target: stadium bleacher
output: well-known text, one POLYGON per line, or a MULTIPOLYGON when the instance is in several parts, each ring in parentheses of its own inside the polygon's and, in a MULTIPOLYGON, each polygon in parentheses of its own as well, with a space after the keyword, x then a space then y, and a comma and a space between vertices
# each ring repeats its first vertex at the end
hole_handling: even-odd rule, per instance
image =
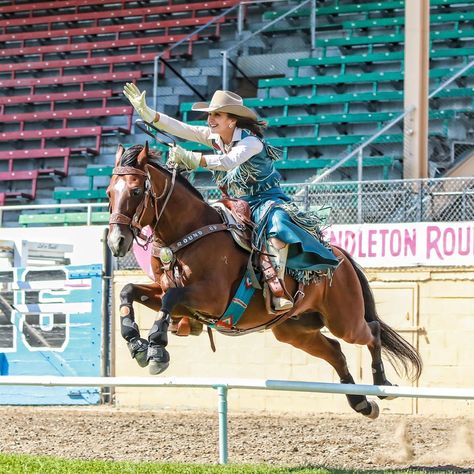
MULTIPOLYGON (((121 97, 122 84, 148 77, 156 55, 175 42, 187 39, 178 55, 191 57, 194 41, 219 38, 221 28, 226 19, 221 17, 201 36, 189 35, 193 30, 211 21, 215 15, 236 4, 235 0, 216 0, 208 2, 162 2, 145 6, 139 2, 100 0, 62 1, 0 4, 0 89, 0 114, 4 125, 0 135, 0 167, 4 163, 9 171, 1 169, 3 186, 0 190, 3 204, 20 199, 38 200, 38 177, 54 175, 64 178, 65 185, 69 179, 77 179, 76 173, 69 178, 70 166, 85 166, 94 157, 104 152, 103 136, 128 135, 131 130, 133 109, 121 97), (142 68, 148 64, 148 71, 142 68)), ((40 198, 46 201, 56 198, 47 186, 40 198)), ((89 196, 95 199, 99 194, 92 192, 89 196)))
MULTIPOLYGON (((110 174, 110 158, 101 159, 107 146, 110 157, 111 139, 102 140, 103 135, 116 138, 121 135, 131 142, 133 111, 121 96, 122 83, 132 81, 149 88, 154 61, 158 53, 183 68, 191 59, 193 65, 206 64, 210 40, 218 50, 231 36, 222 36, 224 26, 235 20, 235 15, 220 19, 207 31, 191 34, 197 27, 207 24, 211 18, 239 2, 229 1, 152 2, 145 7, 138 2, 103 0, 64 0, 60 1, 0 5, 0 42, 4 47, 0 52, 0 111, 5 125, 0 134, 0 165, 5 162, 9 170, 38 170, 37 177, 26 181, 12 178, 0 191, 4 203, 33 195, 29 184, 54 170, 63 180, 52 189, 42 191, 41 199, 57 202, 102 202, 106 200, 104 184, 110 174), (190 35, 183 48, 168 53, 166 47, 190 35), (78 164, 87 183, 75 176, 68 176, 70 167, 78 164), (52 154, 61 149, 68 150, 63 157, 52 154), (41 154, 55 149, 49 157, 41 154)), ((283 160, 276 164, 286 177, 315 174, 331 166, 403 111, 405 0, 381 2, 366 0, 359 3, 333 0, 318 4, 316 54, 300 54, 288 60, 286 72, 257 76, 255 93, 244 95, 246 105, 255 109, 269 123, 268 142, 282 149, 283 160)), ((474 0, 431 0, 431 87, 435 88, 474 56, 474 0)), ((458 117, 469 115, 474 101, 473 70, 468 70, 461 78, 442 91, 430 112, 430 119, 438 124, 429 134, 441 143, 450 132, 450 123, 458 117)), ((384 180, 401 174, 403 129, 397 128, 373 142, 363 165, 384 180)), ((262 35, 268 47, 296 34, 301 37, 309 26, 309 10, 303 7, 285 19, 266 29, 262 35)), ((273 21, 293 7, 295 2, 279 2, 259 13, 254 29, 273 21)), ((190 115, 192 100, 180 102, 179 114, 186 122, 200 118, 190 115)), ((84 221, 77 212, 69 220, 56 216, 55 221, 65 224, 84 221)), ((40 224, 41 218, 39 213, 34 219, 23 218, 22 224, 40 224)), ((349 172, 357 166, 356 160, 349 160, 343 168, 349 172)), ((197 150, 202 147, 186 142, 185 148, 197 150)), ((165 66, 159 64, 160 78, 164 76, 165 66)), ((211 96, 210 82, 203 94, 211 96)), ((176 94, 170 85, 170 97, 176 94)))

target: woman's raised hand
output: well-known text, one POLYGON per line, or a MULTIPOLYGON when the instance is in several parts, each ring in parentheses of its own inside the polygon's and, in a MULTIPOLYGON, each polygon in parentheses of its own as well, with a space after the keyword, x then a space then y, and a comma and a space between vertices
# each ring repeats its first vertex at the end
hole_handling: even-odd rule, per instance
POLYGON ((146 104, 146 91, 141 92, 135 84, 131 83, 126 83, 124 87, 123 92, 125 96, 130 102, 134 108, 143 120, 147 122, 151 123, 155 122, 156 112, 152 109, 146 104))
POLYGON ((169 161, 176 163, 178 165, 182 165, 188 170, 193 170, 199 167, 202 155, 201 153, 186 150, 178 145, 171 147, 169 154, 169 161))

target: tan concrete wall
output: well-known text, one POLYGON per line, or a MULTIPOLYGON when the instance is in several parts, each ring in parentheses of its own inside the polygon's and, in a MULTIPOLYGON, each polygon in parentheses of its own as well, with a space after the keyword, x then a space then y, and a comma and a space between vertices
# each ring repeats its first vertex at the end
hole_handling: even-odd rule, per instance
MULTIPOLYGON (((367 271, 375 296, 380 317, 420 349, 424 362, 424 371, 419 386, 474 388, 474 268, 458 269, 425 269, 375 270, 367 271)), ((201 336, 181 338, 171 335, 168 349, 171 356, 170 368, 162 375, 172 377, 223 377, 338 382, 337 376, 327 363, 276 341, 270 331, 241 337, 229 337, 214 333, 217 352, 212 354, 205 330, 201 336)), ((229 408, 233 410, 268 410, 274 412, 351 412, 343 395, 271 391, 229 390, 229 408)), ((211 389, 165 388, 148 389, 142 388, 117 388, 115 396, 117 406, 147 408, 216 408, 218 395, 211 389)), ((130 357, 118 325, 118 294, 126 283, 148 282, 141 272, 119 272, 114 275, 114 305, 115 309, 114 346, 114 371, 116 376, 148 376, 148 369, 141 369, 130 357)), ((474 414, 473 402, 403 398, 379 403, 382 412, 393 413, 474 414)), ((370 358, 367 348, 342 344, 354 379, 360 383, 371 383, 370 358)), ((155 317, 155 313, 140 305, 135 304, 137 322, 142 330, 142 336, 146 337, 155 317)), ((386 368, 390 380, 399 385, 412 385, 409 381, 399 378, 387 361, 386 368)))

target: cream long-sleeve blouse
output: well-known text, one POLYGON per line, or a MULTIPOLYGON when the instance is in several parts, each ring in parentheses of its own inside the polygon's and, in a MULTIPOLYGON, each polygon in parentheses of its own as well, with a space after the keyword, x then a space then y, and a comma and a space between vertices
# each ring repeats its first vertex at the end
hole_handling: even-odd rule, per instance
POLYGON ((221 138, 218 134, 212 132, 209 127, 190 125, 168 116, 160 112, 160 117, 159 121, 154 123, 159 129, 181 138, 206 145, 216 150, 217 154, 203 154, 207 164, 207 168, 211 170, 222 171, 228 171, 233 169, 258 154, 263 150, 263 144, 256 136, 247 136, 242 139, 242 129, 236 127, 233 134, 232 142, 228 145, 224 144, 221 138))

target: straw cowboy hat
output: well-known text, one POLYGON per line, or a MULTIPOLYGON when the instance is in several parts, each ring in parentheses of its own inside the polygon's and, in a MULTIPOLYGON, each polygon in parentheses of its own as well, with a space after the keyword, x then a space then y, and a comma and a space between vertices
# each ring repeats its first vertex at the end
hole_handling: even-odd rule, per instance
POLYGON ((243 99, 238 95, 229 91, 217 90, 213 95, 210 103, 200 102, 193 104, 192 109, 193 111, 212 112, 219 111, 229 113, 241 117, 257 120, 257 115, 250 109, 243 105, 243 99))

